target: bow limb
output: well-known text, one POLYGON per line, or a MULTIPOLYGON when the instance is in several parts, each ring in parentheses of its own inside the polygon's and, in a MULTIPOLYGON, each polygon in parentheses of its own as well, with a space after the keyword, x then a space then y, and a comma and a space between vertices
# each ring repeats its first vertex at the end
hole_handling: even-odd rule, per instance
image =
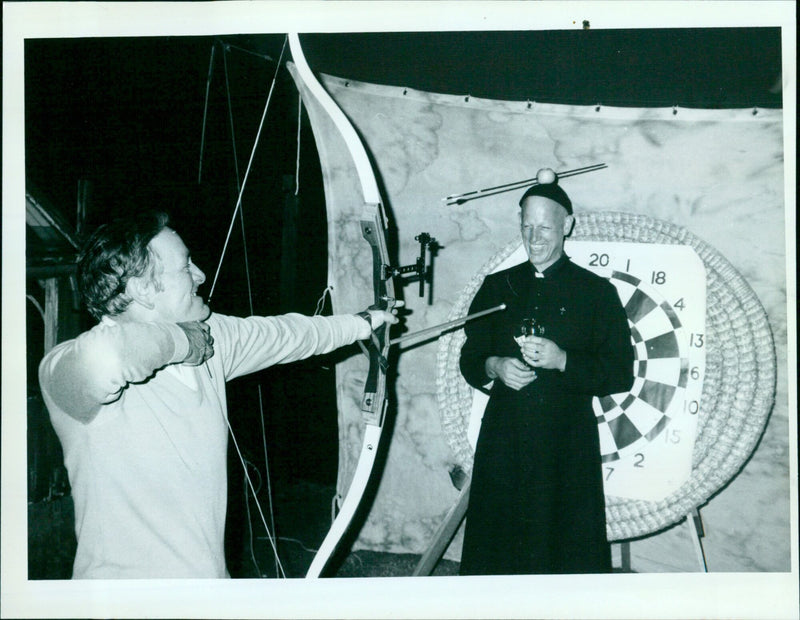
MULTIPOLYGON (((385 234, 386 222, 377 181, 364 145, 350 121, 311 71, 301 48, 298 34, 290 33, 288 37, 294 63, 308 90, 330 117, 344 140, 352 157, 361 187, 364 204, 361 225, 362 234, 371 247, 373 260, 373 278, 374 308, 387 310, 395 303, 392 279, 384 277, 389 260, 385 234)), ((347 532, 361 502, 372 472, 383 429, 384 416, 386 409, 386 357, 390 346, 388 328, 385 324, 374 333, 378 341, 369 347, 369 369, 361 405, 365 428, 360 457, 346 496, 338 514, 313 560, 306 577, 315 578, 321 575, 347 532)))

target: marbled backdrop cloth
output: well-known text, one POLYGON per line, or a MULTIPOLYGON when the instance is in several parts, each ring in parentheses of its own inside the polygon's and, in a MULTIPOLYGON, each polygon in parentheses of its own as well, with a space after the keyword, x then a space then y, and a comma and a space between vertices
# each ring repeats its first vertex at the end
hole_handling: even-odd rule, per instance
MULTIPOLYGON (((486 262, 518 235, 519 190, 448 207, 441 199, 449 195, 533 177, 538 169, 568 170, 605 162, 609 168, 563 180, 577 211, 620 211, 653 217, 684 228, 712 246, 744 277, 766 310, 775 341, 778 367, 776 401, 763 437, 743 470, 701 509, 706 532, 704 545, 710 571, 784 571, 790 568, 789 453, 785 230, 782 110, 714 110, 618 108, 494 101, 430 93, 323 76, 323 84, 354 124, 374 162, 390 224, 389 245, 394 265, 413 264, 420 250, 414 236, 427 231, 443 246, 434 261, 434 285, 430 297, 420 298, 416 283, 404 288, 408 332, 444 322, 464 287, 486 262)), ((435 340, 400 348, 389 409, 395 419, 378 493, 354 547, 401 553, 424 552, 444 515, 459 496, 448 474, 456 463, 443 434, 437 402, 435 340)), ((290 64, 310 116, 323 170, 328 226, 329 276, 335 312, 355 311, 372 303, 372 262, 370 249, 360 232, 361 192, 349 152, 329 117, 309 95, 290 64)), ((340 446, 338 492, 346 494, 361 448, 362 423, 359 408, 367 362, 359 353, 337 365, 340 446)), ((631 543, 632 564, 636 571, 697 570, 689 533, 679 526, 631 543)), ((460 534, 445 556, 456 559, 460 556, 460 534)))

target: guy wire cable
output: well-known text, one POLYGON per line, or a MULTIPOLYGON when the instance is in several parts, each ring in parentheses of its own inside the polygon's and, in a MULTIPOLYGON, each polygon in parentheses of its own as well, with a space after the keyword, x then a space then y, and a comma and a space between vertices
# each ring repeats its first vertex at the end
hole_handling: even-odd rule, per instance
MULTIPOLYGON (((217 267, 208 300, 210 305, 235 222, 238 213, 241 221, 243 235, 248 293, 251 315, 253 311, 251 285, 247 255, 246 240, 244 240, 244 221, 241 212, 242 197, 253 162, 275 86, 286 46, 287 37, 284 41, 280 57, 277 63, 262 116, 259 125, 244 178, 240 184, 238 169, 238 162, 235 151, 235 138, 230 97, 230 90, 227 71, 227 61, 223 52, 226 80, 226 90, 228 101, 231 131, 234 148, 234 158, 238 190, 237 200, 217 267)), ((244 469, 244 474, 272 547, 278 575, 285 577, 285 573, 279 559, 275 537, 270 528, 259 501, 243 456, 229 420, 226 416, 226 422, 240 460, 244 469)), ((266 452, 266 436, 264 420, 262 391, 259 384, 258 389, 262 431, 262 437, 264 441, 265 461, 268 469, 268 458, 266 452)), ((272 512, 272 505, 271 486, 269 482, 269 473, 267 470, 268 494, 270 505, 270 512, 274 528, 274 516, 272 512)), ((256 565, 260 575, 260 568, 256 565)))
POLYGON ((241 204, 242 195, 245 189, 253 163, 256 150, 271 101, 272 96, 277 79, 277 74, 280 69, 286 46, 286 40, 285 40, 276 66, 276 70, 271 84, 267 99, 248 163, 231 220, 219 261, 208 298, 208 304, 211 302, 216 285, 235 221, 241 204))
MULTIPOLYGON (((268 450, 267 446, 262 387, 260 381, 257 385, 259 415, 261 427, 262 445, 265 462, 265 475, 269 505, 268 510, 270 518, 271 529, 264 523, 265 529, 274 550, 274 555, 276 575, 286 576, 281 565, 276 545, 278 537, 275 523, 268 450)), ((239 216, 241 227, 243 246, 243 252, 250 316, 254 315, 252 285, 249 262, 249 256, 246 237, 246 229, 244 219, 244 209, 241 197, 241 187, 239 187, 240 193, 239 206, 239 216)), ((223 53, 229 116, 236 179, 239 186, 239 171, 232 103, 230 96, 230 86, 228 77, 227 56, 227 48, 223 48, 223 53)), ((277 64, 270 91, 270 98, 276 81, 286 43, 284 42, 280 58, 277 64)), ((254 491, 253 500, 260 506, 258 498, 254 491)), ((257 569, 260 575, 262 571, 253 557, 257 569)))
POLYGON ((211 48, 209 66, 206 84, 203 118, 198 171, 198 185, 201 184, 203 159, 205 142, 205 133, 207 125, 207 117, 210 87, 212 79, 216 44, 214 41, 211 48))
MULTIPOLYGON (((258 381, 257 388, 259 415, 261 427, 262 445, 265 462, 265 476, 269 506, 268 507, 271 529, 265 525, 267 536, 273 538, 277 542, 278 537, 275 523, 268 450, 267 446, 262 384, 258 381)), ((227 48, 223 47, 223 52, 225 79, 234 163, 237 186, 240 191, 239 170, 232 102, 231 104, 229 77, 227 63, 227 48)), ((243 203, 240 201, 239 217, 240 221, 243 246, 243 254, 246 278, 248 303, 251 317, 255 314, 253 302, 253 297, 246 232, 243 203)), ((283 574, 275 542, 273 544, 276 574, 283 574)), ((261 570, 253 556, 257 570, 261 575, 261 570)), ((273 86, 280 66, 279 63, 273 81, 273 86)), ((253 500, 258 503, 258 498, 254 495, 253 500)))

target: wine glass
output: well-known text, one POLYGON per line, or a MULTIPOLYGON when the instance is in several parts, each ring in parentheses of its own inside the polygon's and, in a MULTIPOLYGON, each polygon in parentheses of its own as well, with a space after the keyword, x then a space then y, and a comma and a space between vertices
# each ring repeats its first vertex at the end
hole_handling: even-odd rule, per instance
MULTIPOLYGON (((544 327, 534 318, 523 318, 516 329, 515 340, 520 347, 521 347, 526 336, 542 336, 545 331, 544 327)), ((532 368, 526 361, 525 363, 528 367, 532 368)))
POLYGON ((540 336, 544 335, 545 331, 544 327, 534 318, 523 318, 518 327, 518 332, 517 336, 521 337, 530 336, 540 336))

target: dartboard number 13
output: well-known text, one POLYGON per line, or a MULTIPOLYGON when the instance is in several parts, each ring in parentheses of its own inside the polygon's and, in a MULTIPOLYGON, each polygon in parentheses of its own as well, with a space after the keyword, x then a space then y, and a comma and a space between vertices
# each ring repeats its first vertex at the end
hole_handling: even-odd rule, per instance
POLYGON ((606 495, 657 502, 677 490, 690 476, 698 419, 703 414, 701 398, 705 366, 706 271, 703 262, 690 246, 676 245, 568 240, 565 250, 574 262, 608 278, 615 286, 627 313, 635 352, 633 388, 628 392, 593 399, 593 407, 597 417, 606 495))

